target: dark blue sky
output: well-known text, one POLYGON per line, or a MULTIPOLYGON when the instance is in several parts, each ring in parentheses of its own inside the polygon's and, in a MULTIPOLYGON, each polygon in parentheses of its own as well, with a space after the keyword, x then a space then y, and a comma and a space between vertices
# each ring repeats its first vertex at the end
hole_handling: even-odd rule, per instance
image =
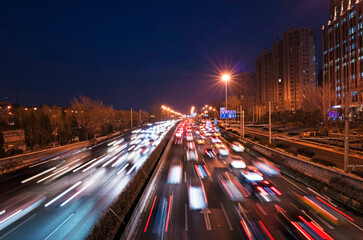
POLYGON ((0 6, 0 101, 4 100, 6 95, 11 101, 27 105, 40 104, 51 104, 66 105, 72 97, 81 94, 100 99, 119 108, 125 109, 130 107, 148 109, 156 101, 170 105, 181 111, 189 109, 191 105, 205 104, 215 99, 223 99, 223 85, 218 84, 214 78, 216 67, 234 66, 238 61, 246 71, 253 71, 255 57, 265 46, 270 47, 277 36, 282 37, 282 32, 290 22, 291 27, 313 27, 317 29, 318 56, 321 60, 321 25, 327 22, 329 0, 292 0, 269 1, 261 0, 245 1, 241 0, 163 1, 115 1, 111 0, 97 1, 30 1, 2 0, 0 6))

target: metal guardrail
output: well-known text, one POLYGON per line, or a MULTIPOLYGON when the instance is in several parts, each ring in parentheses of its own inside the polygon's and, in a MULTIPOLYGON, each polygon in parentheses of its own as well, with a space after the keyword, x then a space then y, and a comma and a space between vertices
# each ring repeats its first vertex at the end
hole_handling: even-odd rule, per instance
POLYGON ((230 132, 228 133, 238 137, 241 142, 245 144, 248 143, 252 144, 252 149, 263 154, 264 155, 270 158, 276 156, 280 156, 282 160, 284 160, 285 164, 291 168, 296 170, 325 183, 329 183, 330 179, 338 177, 361 190, 363 189, 363 179, 359 177, 344 173, 344 172, 336 169, 332 167, 328 167, 302 159, 297 157, 286 154, 276 150, 270 148, 255 142, 241 137, 240 136, 230 132))
POLYGON ((240 138, 243 143, 251 143, 253 149, 261 153, 266 156, 271 158, 274 154, 280 156, 285 162, 288 166, 311 177, 312 177, 328 184, 331 179, 335 177, 340 177, 345 181, 359 189, 363 189, 363 179, 361 178, 350 175, 343 172, 330 167, 326 167, 319 164, 315 163, 296 157, 286 154, 270 148, 249 140, 240 138))

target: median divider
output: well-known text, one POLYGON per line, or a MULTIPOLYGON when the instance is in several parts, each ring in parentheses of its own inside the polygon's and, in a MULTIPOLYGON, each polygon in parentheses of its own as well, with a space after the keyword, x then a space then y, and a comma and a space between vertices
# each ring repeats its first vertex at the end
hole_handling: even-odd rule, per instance
POLYGON ((239 136, 239 135, 230 132, 224 131, 224 133, 231 137, 237 139, 251 149, 267 157, 269 161, 271 161, 280 166, 281 172, 322 192, 334 199, 362 213, 363 213, 363 179, 343 172, 337 169, 325 166, 303 159, 283 153, 271 148, 239 136))
POLYGON ((153 151, 145 162, 132 178, 125 188, 103 213, 98 221, 90 231, 86 239, 113 239, 117 233, 118 235, 125 228, 137 204, 155 169, 160 158, 163 154, 169 141, 172 137, 176 127, 176 125, 171 128, 159 144, 153 151))

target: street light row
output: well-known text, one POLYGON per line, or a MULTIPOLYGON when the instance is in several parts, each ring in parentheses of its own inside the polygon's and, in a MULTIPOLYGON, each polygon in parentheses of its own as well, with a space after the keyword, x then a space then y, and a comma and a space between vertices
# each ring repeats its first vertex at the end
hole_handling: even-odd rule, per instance
POLYGON ((184 115, 180 113, 175 111, 169 107, 168 107, 164 105, 163 105, 160 107, 164 110, 179 116, 183 116, 184 115))

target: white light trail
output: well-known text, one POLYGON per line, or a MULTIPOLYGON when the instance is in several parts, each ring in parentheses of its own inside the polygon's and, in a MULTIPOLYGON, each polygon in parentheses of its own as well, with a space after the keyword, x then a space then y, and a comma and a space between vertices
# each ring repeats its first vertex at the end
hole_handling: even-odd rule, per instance
POLYGON ((46 204, 45 203, 45 207, 47 207, 53 203, 66 194, 75 188, 83 182, 80 181, 76 183, 76 184, 69 188, 61 194, 59 195, 55 198, 46 204))
POLYGON ((22 181, 21 183, 25 183, 34 179, 42 175, 44 175, 44 174, 53 170, 57 168, 56 167, 52 167, 54 168, 51 168, 45 171, 34 176, 22 181))
POLYGON ((65 205, 74 198, 82 192, 94 182, 94 180, 93 180, 90 182, 76 193, 64 202, 61 204, 61 208, 62 207, 65 205))

